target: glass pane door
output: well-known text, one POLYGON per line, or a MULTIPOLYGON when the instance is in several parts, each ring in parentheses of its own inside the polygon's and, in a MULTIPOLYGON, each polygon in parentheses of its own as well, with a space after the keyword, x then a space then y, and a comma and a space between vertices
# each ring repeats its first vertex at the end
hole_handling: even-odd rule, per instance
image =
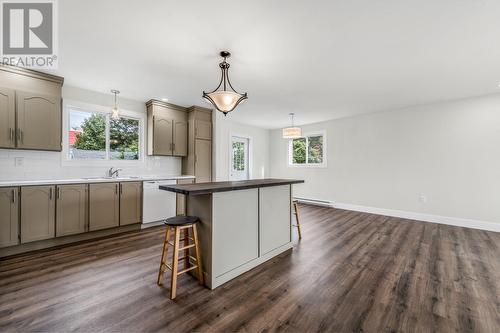
POLYGON ((248 179, 248 151, 248 138, 244 138, 233 136, 231 142, 231 161, 230 180, 244 180, 248 179))

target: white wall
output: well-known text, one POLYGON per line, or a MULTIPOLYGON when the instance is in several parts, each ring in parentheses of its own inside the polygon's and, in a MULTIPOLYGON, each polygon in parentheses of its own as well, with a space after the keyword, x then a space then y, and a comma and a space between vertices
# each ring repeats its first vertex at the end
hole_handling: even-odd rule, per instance
POLYGON ((272 130, 270 138, 270 164, 272 177, 302 178, 306 184, 295 186, 294 196, 330 201, 342 207, 364 210, 371 207, 383 209, 371 211, 411 217, 438 222, 447 222, 472 226, 481 224, 486 229, 500 230, 500 95, 484 97, 376 113, 303 126, 303 131, 327 130, 327 168, 292 168, 287 165, 287 141, 281 138, 281 130, 272 130), (421 196, 427 197, 427 202, 422 202, 421 196))
MULTIPOLYGON (((96 165, 80 165, 66 162, 63 153, 57 152, 29 151, 0 149, 0 180, 17 180, 65 178, 76 178, 94 176, 104 176, 107 169, 112 166, 116 166, 119 162, 112 162, 96 165), (23 165, 19 166, 14 165, 16 158, 21 158, 23 165)), ((161 176, 172 175, 177 175, 181 173, 181 158, 175 157, 145 157, 143 161, 132 165, 126 163, 118 166, 123 169, 122 175, 157 175, 161 176)), ((104 94, 67 86, 63 86, 63 101, 69 100, 102 106, 112 106, 114 102, 112 94, 104 94)), ((119 104, 122 109, 141 114, 145 114, 146 110, 145 103, 119 98, 119 104)))
POLYGON ((250 138, 251 142, 250 146, 251 150, 251 177, 252 179, 269 177, 269 130, 247 125, 241 124, 230 120, 231 114, 225 117, 221 112, 216 111, 213 118, 215 129, 214 160, 215 158, 214 171, 214 176, 216 181, 220 181, 229 180, 229 166, 230 156, 229 152, 230 138, 233 135, 241 136, 250 138))

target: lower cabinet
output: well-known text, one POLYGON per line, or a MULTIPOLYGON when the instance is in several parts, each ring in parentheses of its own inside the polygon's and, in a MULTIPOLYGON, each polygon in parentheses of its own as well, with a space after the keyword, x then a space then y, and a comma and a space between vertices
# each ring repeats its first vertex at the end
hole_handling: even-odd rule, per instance
POLYGON ((132 181, 130 182, 122 182, 83 184, 74 184, 8 187, 0 187, 0 248, 59 237, 80 234, 87 232, 133 224, 142 223, 143 181, 132 181))
POLYGON ((47 239, 55 237, 55 186, 26 186, 21 188, 21 243, 25 243, 34 241, 47 239))
POLYGON ((120 225, 126 225, 138 223, 142 222, 142 182, 125 182, 119 184, 120 190, 120 225))
POLYGON ((87 184, 72 184, 70 185, 58 185, 56 191, 57 204, 56 215, 56 237, 83 233, 87 231, 87 184))
POLYGON ((18 190, 17 186, 12 188, 0 188, 0 247, 5 247, 15 245, 17 245, 19 241, 18 236, 19 213, 18 210, 19 207, 18 202, 18 190))
POLYGON ((119 214, 120 210, 119 205, 119 183, 101 183, 97 184, 89 184, 89 231, 111 228, 119 226, 119 214))

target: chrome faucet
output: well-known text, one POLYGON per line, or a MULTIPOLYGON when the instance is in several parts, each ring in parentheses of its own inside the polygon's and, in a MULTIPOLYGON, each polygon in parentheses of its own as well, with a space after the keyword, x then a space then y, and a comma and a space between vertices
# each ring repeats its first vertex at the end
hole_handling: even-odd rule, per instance
POLYGON ((119 171, 123 170, 121 168, 117 168, 111 167, 108 171, 108 177, 115 178, 119 177, 119 171))

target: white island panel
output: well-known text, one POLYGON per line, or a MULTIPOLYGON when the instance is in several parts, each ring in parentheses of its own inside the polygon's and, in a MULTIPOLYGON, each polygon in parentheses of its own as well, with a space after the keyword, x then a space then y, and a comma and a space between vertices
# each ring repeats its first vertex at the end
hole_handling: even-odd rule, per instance
POLYGON ((259 236, 258 221, 259 215, 258 204, 258 189, 243 190, 215 193, 214 192, 212 200, 213 208, 212 214, 213 250, 212 277, 216 278, 237 268, 259 257, 259 236))
POLYGON ((266 187, 260 189, 259 200, 260 242, 260 256, 264 255, 290 242, 291 242, 291 208, 290 185, 282 185, 284 186, 266 187))

